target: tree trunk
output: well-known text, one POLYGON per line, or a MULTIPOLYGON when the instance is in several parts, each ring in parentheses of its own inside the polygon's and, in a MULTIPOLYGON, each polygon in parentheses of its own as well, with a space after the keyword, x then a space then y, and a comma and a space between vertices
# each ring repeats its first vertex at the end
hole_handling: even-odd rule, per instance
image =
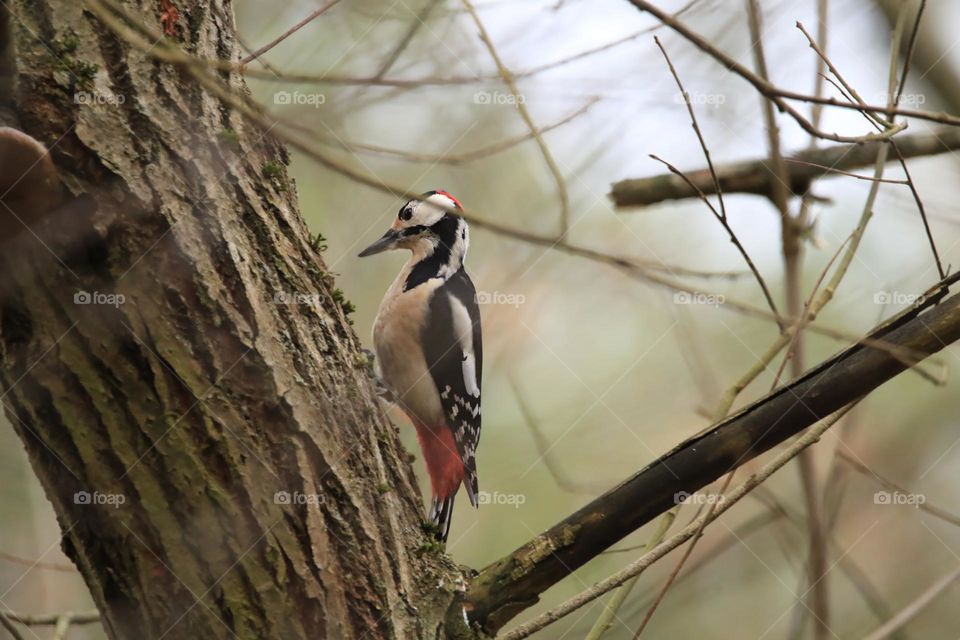
MULTIPOLYGON (((48 146, 69 195, 67 202, 39 221, 13 219, 10 209, 0 209, 16 233, 5 236, 0 257, 0 381, 4 406, 59 517, 65 551, 84 575, 111 638, 435 638, 450 604, 462 588, 461 574, 420 532, 422 502, 398 435, 377 407, 364 358, 333 283, 298 211, 295 185, 287 175, 285 150, 175 68, 161 65, 117 36, 75 0, 12 0, 1 19, 0 54, 13 39, 16 87, 10 94, 10 66, 0 61, 3 117, 48 146)), ((176 43, 200 57, 239 60, 230 2, 177 1, 176 43)), ((162 2, 138 0, 123 5, 160 30, 162 2)), ((223 71, 218 77, 237 91, 245 91, 240 75, 223 71)))

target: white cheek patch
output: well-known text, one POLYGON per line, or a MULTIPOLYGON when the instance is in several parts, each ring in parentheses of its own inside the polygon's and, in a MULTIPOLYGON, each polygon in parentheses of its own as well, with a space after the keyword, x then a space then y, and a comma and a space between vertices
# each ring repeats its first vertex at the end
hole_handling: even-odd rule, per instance
POLYGON ((444 195, 438 193, 432 195, 425 200, 416 204, 412 218, 410 223, 426 226, 431 226, 440 220, 447 211, 443 208, 452 209, 456 208, 456 203, 450 198, 444 195))
POLYGON ((444 210, 436 206, 428 200, 416 205, 410 224, 412 225, 431 226, 440 220, 446 212, 444 210))
POLYGON ((453 296, 449 296, 454 327, 454 333, 460 344, 464 355, 462 363, 462 372, 464 383, 464 387, 468 394, 474 397, 480 397, 480 390, 476 374, 476 360, 473 345, 473 328, 469 313, 461 301, 453 296))

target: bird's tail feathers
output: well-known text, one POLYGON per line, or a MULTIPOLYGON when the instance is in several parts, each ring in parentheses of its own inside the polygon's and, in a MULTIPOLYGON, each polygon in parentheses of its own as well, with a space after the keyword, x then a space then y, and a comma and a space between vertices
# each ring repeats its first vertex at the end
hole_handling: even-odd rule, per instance
POLYGON ((470 503, 474 508, 478 508, 479 504, 478 498, 479 494, 478 478, 476 472, 468 466, 465 470, 466 471, 465 476, 463 481, 463 485, 467 493, 470 503))

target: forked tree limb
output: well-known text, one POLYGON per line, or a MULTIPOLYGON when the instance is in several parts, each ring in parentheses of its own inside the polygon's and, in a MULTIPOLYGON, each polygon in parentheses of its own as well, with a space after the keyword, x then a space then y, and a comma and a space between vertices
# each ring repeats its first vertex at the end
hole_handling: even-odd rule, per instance
MULTIPOLYGON (((875 163, 880 149, 885 143, 875 142, 863 144, 839 144, 800 152, 786 159, 790 190, 794 195, 802 195, 808 191, 813 181, 831 174, 871 166, 875 163)), ((698 189, 708 196, 716 194, 716 185, 708 168, 685 173, 693 186, 670 172, 650 177, 624 180, 613 183, 610 196, 617 208, 650 205, 669 200, 699 198, 698 189)), ((768 158, 715 166, 720 187, 724 193, 746 193, 771 197, 776 179, 770 168, 768 158)), ((935 155, 960 149, 960 129, 949 128, 927 133, 897 135, 897 145, 905 159, 935 155)))
MULTIPOLYGON (((810 370, 806 374, 683 443, 620 484, 505 557, 482 570, 465 593, 465 608, 472 622, 480 624, 488 633, 495 633, 508 621, 538 601, 540 594, 615 543, 674 506, 676 494, 698 490, 883 384, 913 364, 881 350, 858 343, 810 370)), ((918 360, 939 351, 960 338, 960 294, 942 300, 945 290, 935 291, 924 301, 876 328, 868 337, 895 343, 917 354, 918 360)))

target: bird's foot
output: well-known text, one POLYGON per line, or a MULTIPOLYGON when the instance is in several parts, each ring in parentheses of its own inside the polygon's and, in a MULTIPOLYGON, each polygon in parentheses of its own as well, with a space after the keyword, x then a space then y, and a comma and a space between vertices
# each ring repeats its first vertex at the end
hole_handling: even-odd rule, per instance
POLYGON ((376 356, 371 350, 364 348, 360 350, 367 359, 366 369, 374 384, 375 391, 380 398, 389 403, 395 403, 396 401, 394 394, 378 374, 375 366, 376 356))

